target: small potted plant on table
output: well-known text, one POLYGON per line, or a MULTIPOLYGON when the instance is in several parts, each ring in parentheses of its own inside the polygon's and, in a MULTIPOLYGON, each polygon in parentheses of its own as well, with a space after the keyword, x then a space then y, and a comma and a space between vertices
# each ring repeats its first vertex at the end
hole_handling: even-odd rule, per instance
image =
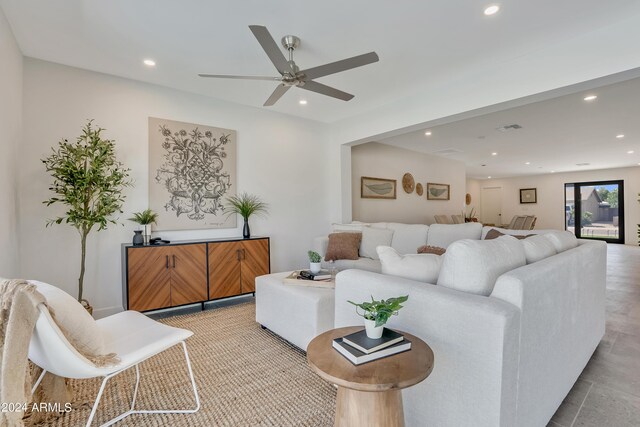
POLYGON ((408 300, 408 295, 404 296, 394 297, 386 300, 382 299, 378 301, 371 297, 371 302, 366 301, 361 303, 357 303, 350 301, 347 302, 356 306, 356 313, 364 318, 366 333, 368 338, 375 339, 379 339, 382 335, 385 324, 392 315, 397 315, 399 310, 404 306, 400 305, 408 300), (358 311, 358 308, 364 311, 362 312, 358 311))
POLYGON ((308 251, 308 255, 310 264, 310 271, 315 274, 319 273, 321 270, 321 257, 317 252, 313 251, 309 250, 311 251, 308 251))

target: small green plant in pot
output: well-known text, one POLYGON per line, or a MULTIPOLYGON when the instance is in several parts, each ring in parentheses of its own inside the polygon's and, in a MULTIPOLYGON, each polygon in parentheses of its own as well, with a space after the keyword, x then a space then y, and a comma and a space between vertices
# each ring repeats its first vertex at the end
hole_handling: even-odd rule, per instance
POLYGON ((133 217, 128 219, 143 226, 144 232, 144 244, 148 244, 151 232, 151 224, 155 224, 159 215, 150 209, 147 209, 141 212, 137 212, 133 213, 133 217))
POLYGON ((401 305, 408 300, 408 295, 404 296, 389 298, 386 300, 382 299, 378 301, 371 297, 371 302, 366 301, 361 303, 356 303, 351 301, 347 301, 356 307, 356 313, 364 318, 366 331, 368 337, 374 339, 379 339, 382 335, 385 324, 392 315, 397 315, 399 310, 404 307, 401 305), (360 308, 363 312, 358 311, 360 308))
POLYGON ((308 251, 308 256, 310 264, 310 271, 315 274, 319 273, 321 270, 321 257, 317 252, 313 251, 309 250, 311 251, 308 251))
POLYGON ((245 192, 238 195, 234 195, 227 198, 224 210, 230 214, 239 214, 244 218, 243 238, 247 239, 250 238, 250 230, 248 222, 250 216, 255 214, 258 215, 266 215, 268 212, 268 205, 262 201, 258 196, 249 194, 245 192))

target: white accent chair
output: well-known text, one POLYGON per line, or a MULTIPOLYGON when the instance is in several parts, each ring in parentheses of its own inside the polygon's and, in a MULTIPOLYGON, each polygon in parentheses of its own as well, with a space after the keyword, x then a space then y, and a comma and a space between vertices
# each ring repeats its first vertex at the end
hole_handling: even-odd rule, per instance
POLYGON ((130 409, 101 426, 109 426, 131 414, 194 413, 200 409, 200 402, 185 342, 193 333, 187 330, 176 328, 159 323, 136 311, 126 311, 98 320, 97 323, 108 338, 107 347, 121 358, 117 365, 98 367, 83 356, 70 344, 52 318, 47 308, 42 303, 39 307, 40 312, 29 347, 29 359, 44 370, 32 388, 33 394, 47 371, 62 377, 77 379, 100 377, 104 378, 87 422, 86 427, 91 425, 108 380, 131 367, 136 367, 136 381, 133 391, 130 409), (182 344, 195 399, 195 408, 182 410, 137 410, 135 406, 140 376, 138 364, 178 344, 182 344))

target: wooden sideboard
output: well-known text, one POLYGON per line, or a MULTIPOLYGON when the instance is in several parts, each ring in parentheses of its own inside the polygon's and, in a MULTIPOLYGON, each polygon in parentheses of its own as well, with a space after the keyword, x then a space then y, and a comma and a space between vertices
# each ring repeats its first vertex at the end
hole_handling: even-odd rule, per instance
POLYGON ((201 303, 211 300, 230 297, 255 292, 255 277, 270 273, 270 241, 268 237, 255 237, 248 239, 216 239, 173 242, 169 244, 136 246, 129 244, 122 244, 123 298, 123 305, 125 309, 144 311, 181 306, 186 304, 201 303))

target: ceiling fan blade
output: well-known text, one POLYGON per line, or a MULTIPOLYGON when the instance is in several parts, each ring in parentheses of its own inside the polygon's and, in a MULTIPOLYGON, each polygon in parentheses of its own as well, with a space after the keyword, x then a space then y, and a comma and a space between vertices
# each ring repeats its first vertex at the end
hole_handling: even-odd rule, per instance
POLYGON ((276 81, 280 81, 283 79, 280 77, 254 76, 250 76, 228 75, 205 74, 198 74, 198 76, 208 78, 221 78, 236 79, 259 80, 276 81))
POLYGON ((280 86, 279 84, 271 95, 263 105, 264 106, 271 106, 275 104, 289 89, 291 86, 280 84, 280 86))
POLYGON ((293 71, 287 60, 266 27, 255 25, 248 26, 262 47, 265 52, 280 74, 293 74, 293 71))
POLYGON ((353 57, 316 67, 301 71, 309 80, 344 71, 380 61, 378 55, 374 52, 369 52, 369 53, 353 57))
POLYGON ((298 86, 299 88, 311 91, 332 97, 346 101, 350 100, 355 96, 326 85, 313 81, 307 81, 302 85, 298 86))

